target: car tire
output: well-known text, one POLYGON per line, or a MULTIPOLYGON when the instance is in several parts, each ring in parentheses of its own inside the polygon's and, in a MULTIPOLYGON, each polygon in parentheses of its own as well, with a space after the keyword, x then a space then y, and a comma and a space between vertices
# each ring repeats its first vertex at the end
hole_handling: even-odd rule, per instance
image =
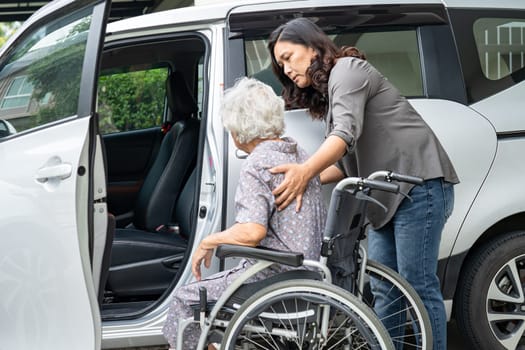
POLYGON ((454 304, 456 319, 460 333, 473 349, 489 350, 525 348, 525 340, 519 340, 525 329, 525 321, 524 317, 525 305, 524 291, 525 281, 525 231, 514 231, 498 237, 487 242, 474 251, 472 256, 468 258, 459 281, 454 304))

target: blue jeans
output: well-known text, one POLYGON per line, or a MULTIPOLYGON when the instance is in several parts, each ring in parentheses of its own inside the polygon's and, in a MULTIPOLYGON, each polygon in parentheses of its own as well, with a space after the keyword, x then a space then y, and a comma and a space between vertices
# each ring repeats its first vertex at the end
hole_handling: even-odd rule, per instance
MULTIPOLYGON (((437 267, 439 248, 443 227, 453 209, 454 196, 453 185, 440 178, 425 181, 423 185, 414 187, 409 194, 413 201, 404 199, 390 222, 378 230, 370 230, 368 237, 368 250, 369 258, 379 262, 400 273, 414 288, 421 298, 428 312, 432 324, 433 340, 433 350, 446 350, 446 314, 440 287, 440 282, 437 276, 437 267)), ((372 290, 376 299, 374 307, 393 338, 402 335, 403 331, 394 327, 401 321, 398 317, 404 317, 403 313, 396 313, 397 306, 393 302, 395 296, 384 294, 384 287, 376 280, 372 280, 372 290), (398 316, 384 318, 386 314, 398 316)))

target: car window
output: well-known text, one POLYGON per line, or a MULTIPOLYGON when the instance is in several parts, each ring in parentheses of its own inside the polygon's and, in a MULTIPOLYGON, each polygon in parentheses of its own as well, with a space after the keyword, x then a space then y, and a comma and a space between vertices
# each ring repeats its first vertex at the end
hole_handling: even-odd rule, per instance
POLYGON ((467 93, 468 103, 475 103, 520 83, 525 80, 525 11, 518 11, 506 9, 460 9, 449 10, 455 40, 462 67, 462 71, 467 93))
POLYGON ((365 53, 367 60, 383 74, 392 84, 398 88, 403 95, 408 96, 423 96, 423 90, 422 77, 416 30, 400 30, 398 31, 385 31, 358 33, 351 33, 338 35, 333 41, 339 46, 354 46, 365 53))
POLYGON ((19 132, 33 128, 69 117, 77 114, 80 80, 88 32, 91 21, 91 12, 86 10, 76 12, 64 18, 47 23, 30 32, 21 41, 0 67, 0 118, 8 121, 19 132))
MULTIPOLYGON (((368 61, 372 64, 406 96, 423 96, 423 88, 417 35, 415 30, 388 31, 359 33, 355 32, 331 35, 332 40, 339 46, 355 46, 366 54, 368 61)), ((245 58, 247 75, 263 81, 273 87, 276 93, 280 94, 282 87, 272 71, 270 58, 267 49, 267 39, 246 39, 245 44, 245 58)))
POLYGON ((8 120, 10 124, 19 132, 33 128, 77 114, 80 81, 87 38, 91 20, 91 12, 84 9, 59 20, 55 20, 40 26, 26 35, 0 66, 0 119, 8 120))
POLYGON ((168 67, 150 67, 146 69, 142 67, 128 67, 113 71, 103 72, 99 80, 98 103, 98 112, 100 116, 99 128, 101 133, 105 134, 144 129, 161 125, 164 116, 166 91, 165 82, 169 72, 168 67))
POLYGON ((525 19, 497 18, 479 18, 474 22, 473 27, 474 36, 482 71, 485 77, 491 80, 499 80, 525 67, 525 19))

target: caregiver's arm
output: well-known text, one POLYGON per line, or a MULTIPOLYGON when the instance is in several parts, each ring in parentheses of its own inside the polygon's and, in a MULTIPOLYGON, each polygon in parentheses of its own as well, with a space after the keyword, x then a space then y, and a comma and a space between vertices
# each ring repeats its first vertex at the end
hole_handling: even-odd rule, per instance
POLYGON ((321 184, 327 184, 337 182, 343 179, 344 178, 344 174, 342 170, 336 166, 332 165, 321 172, 320 175, 321 184))
POLYGON ((292 163, 280 165, 269 170, 273 173, 285 173, 285 177, 282 183, 272 191, 275 197, 275 203, 279 210, 286 208, 294 199, 297 199, 296 207, 296 211, 299 211, 302 204, 302 197, 309 181, 317 175, 340 159, 346 153, 347 145, 343 139, 334 135, 330 135, 319 148, 308 160, 301 164, 294 164, 292 163))

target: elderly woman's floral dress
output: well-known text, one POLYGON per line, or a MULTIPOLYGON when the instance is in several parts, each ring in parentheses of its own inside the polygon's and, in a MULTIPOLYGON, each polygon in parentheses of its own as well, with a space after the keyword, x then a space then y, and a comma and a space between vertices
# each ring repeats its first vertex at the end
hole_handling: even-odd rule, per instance
MULTIPOLYGON (((284 174, 270 174, 269 169, 280 164, 293 163, 303 163, 309 157, 292 138, 284 138, 279 141, 264 141, 258 144, 243 164, 235 197, 236 223, 257 223, 267 227, 266 237, 260 242, 260 246, 276 249, 303 253, 306 259, 319 259, 322 236, 326 212, 322 196, 320 180, 318 176, 310 182, 304 194, 301 210, 296 213, 294 204, 281 211, 276 210, 272 190, 279 185, 284 178, 284 174)), ((253 263, 243 258, 236 267, 210 276, 200 281, 183 286, 176 290, 166 321, 163 332, 171 347, 175 347, 179 321, 194 316, 190 305, 199 303, 199 288, 203 286, 207 289, 208 300, 217 300, 229 285, 253 263)), ((201 333, 199 324, 193 323, 186 328, 183 338, 183 350, 195 350, 201 333)), ((249 281, 260 280, 278 272, 280 268, 273 268, 262 271, 253 277, 249 281)))

